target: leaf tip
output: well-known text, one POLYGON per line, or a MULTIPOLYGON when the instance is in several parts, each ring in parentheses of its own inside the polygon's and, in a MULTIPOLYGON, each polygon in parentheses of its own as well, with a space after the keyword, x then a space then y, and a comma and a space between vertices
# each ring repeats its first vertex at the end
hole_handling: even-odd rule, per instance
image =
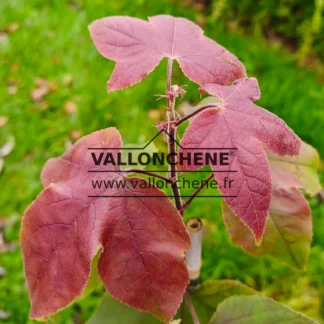
POLYGON ((264 229, 261 231, 256 232, 252 231, 254 236, 255 245, 259 248, 262 243, 264 231, 264 229))
POLYGON ((263 241, 264 230, 265 232, 265 225, 264 228, 257 232, 252 231, 253 233, 255 244, 259 248, 263 241))
POLYGON ((107 82, 107 90, 108 94, 109 94, 118 90, 119 90, 119 89, 115 87, 111 84, 110 80, 108 81, 107 82))
POLYGON ((260 238, 255 237, 255 244, 258 248, 261 244, 262 242, 262 237, 260 238))
POLYGON ((95 29, 98 24, 98 20, 96 20, 94 21, 87 26, 88 30, 93 41, 94 41, 94 37, 95 29))

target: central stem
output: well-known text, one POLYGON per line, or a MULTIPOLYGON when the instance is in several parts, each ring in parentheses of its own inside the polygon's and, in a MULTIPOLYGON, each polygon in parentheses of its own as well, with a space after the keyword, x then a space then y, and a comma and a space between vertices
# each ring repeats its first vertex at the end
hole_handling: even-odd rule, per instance
MULTIPOLYGON (((181 198, 180 191, 177 185, 178 176, 177 175, 176 165, 177 159, 176 155, 177 151, 175 142, 176 130, 174 123, 175 119, 175 98, 169 94, 168 99, 168 107, 167 111, 168 125, 168 152, 170 155, 170 176, 173 181, 171 185, 175 201, 176 208, 182 213, 182 203, 181 198)), ((169 58, 168 62, 167 75, 167 93, 170 94, 171 92, 172 68, 173 60, 169 58)))
MULTIPOLYGON (((177 151, 175 137, 176 139, 176 126, 175 101, 175 97, 172 93, 172 70, 173 60, 168 58, 167 75, 167 91, 168 105, 167 110, 168 128, 168 132, 169 136, 167 136, 168 146, 168 151, 170 158, 170 165, 169 170, 170 174, 171 186, 177 210, 183 215, 185 208, 183 208, 180 191, 177 184, 178 183, 177 166, 177 151)), ((188 307, 192 316, 194 324, 199 324, 199 320, 196 313, 191 301, 188 291, 184 294, 187 301, 188 307)), ((194 244, 202 244, 196 240, 194 244)))

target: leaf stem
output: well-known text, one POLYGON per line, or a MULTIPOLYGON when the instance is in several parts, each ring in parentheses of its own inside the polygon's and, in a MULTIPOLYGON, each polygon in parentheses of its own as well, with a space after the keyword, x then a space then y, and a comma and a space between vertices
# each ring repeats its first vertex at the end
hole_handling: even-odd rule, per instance
MULTIPOLYGON (((181 212, 182 207, 182 203, 180 191, 177 185, 177 181, 178 177, 177 178, 176 161, 176 147, 175 140, 176 128, 174 124, 175 118, 175 98, 172 96, 168 96, 168 109, 167 113, 168 123, 168 152, 170 155, 170 178, 173 180, 171 185, 175 201, 176 208, 181 212)), ((172 68, 173 60, 169 58, 168 62, 167 75, 167 92, 171 92, 172 68)))
POLYGON ((194 308, 189 294, 188 291, 186 291, 185 296, 186 301, 188 306, 188 308, 192 316, 192 317, 194 324, 200 324, 198 317, 194 308))
MULTIPOLYGON (((172 84, 171 85, 172 79, 172 69, 173 61, 172 59, 168 59, 167 72, 167 83, 166 88, 168 93, 169 91, 170 93, 172 84)), ((171 107, 172 102, 172 98, 170 97, 168 97, 168 111, 171 107)))
POLYGON ((172 184, 173 182, 172 180, 168 178, 153 172, 139 169, 133 168, 127 168, 129 169, 122 170, 122 172, 133 173, 142 174, 154 177, 162 180, 168 183, 172 184))
MULTIPOLYGON (((178 177, 176 167, 176 152, 176 144, 175 140, 176 130, 177 124, 176 126, 175 105, 175 98, 169 95, 168 98, 167 116, 168 122, 168 153, 171 154, 170 173, 170 180, 172 181, 171 185, 175 201, 176 207, 183 216, 181 195, 177 183, 178 177)), ((171 93, 172 81, 172 70, 173 60, 169 58, 168 62, 167 73, 167 83, 166 87, 167 89, 167 93, 171 93)), ((192 315, 193 320, 194 324, 200 324, 197 315, 193 306, 188 292, 186 292, 185 297, 187 301, 188 307, 192 315)))
POLYGON ((189 206, 192 201, 198 194, 208 183, 213 177, 214 175, 212 172, 201 184, 199 188, 197 188, 191 196, 183 205, 181 211, 184 212, 189 206))
POLYGON ((177 127, 184 122, 192 117, 196 115, 204 110, 211 108, 218 108, 219 106, 219 104, 207 104, 197 109, 193 112, 178 120, 174 122, 174 125, 177 127))

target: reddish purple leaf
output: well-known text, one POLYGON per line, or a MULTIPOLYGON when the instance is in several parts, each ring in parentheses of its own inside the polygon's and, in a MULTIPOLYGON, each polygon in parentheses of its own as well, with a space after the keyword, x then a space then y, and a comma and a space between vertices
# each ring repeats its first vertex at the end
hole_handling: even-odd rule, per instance
MULTIPOLYGON (((236 196, 236 198, 224 198, 234 212, 253 233, 257 244, 260 244, 267 219, 271 197, 271 181, 269 165, 264 149, 265 146, 272 151, 280 155, 297 155, 300 147, 300 140, 284 122, 273 114, 255 105, 253 101, 259 99, 260 92, 256 78, 236 80, 231 86, 222 86, 214 84, 207 84, 201 89, 220 99, 219 108, 206 110, 201 113, 191 122, 184 135, 181 144, 184 149, 179 149, 183 154, 187 152, 185 148, 210 148, 206 150, 199 150, 199 152, 214 152, 211 148, 237 148, 236 154, 232 160, 231 165, 222 167, 223 171, 234 170, 238 173, 215 173, 215 177, 220 186, 226 176, 235 181, 231 189, 223 187, 219 188, 223 196, 236 196)), ((199 168, 198 166, 185 164, 180 166, 180 170, 194 170, 199 168)))
POLYGON ((178 61, 183 71, 188 78, 201 85, 207 83, 225 84, 246 76, 244 67, 236 57, 214 41, 203 35, 203 31, 199 26, 184 18, 177 18, 166 15, 161 15, 148 18, 149 22, 140 19, 123 16, 117 16, 99 19, 89 26, 91 36, 99 52, 105 57, 116 62, 116 67, 108 83, 108 91, 113 91, 125 88, 141 81, 166 57, 178 61))
MULTIPOLYGON (((166 322, 172 319, 181 303, 188 281, 188 275, 184 259, 184 253, 190 246, 190 240, 180 215, 168 197, 156 198, 147 198, 147 196, 164 196, 163 192, 153 186, 144 189, 136 185, 136 181, 146 181, 138 178, 125 178, 117 167, 109 173, 89 173, 88 169, 94 169, 88 147, 122 147, 122 142, 118 131, 112 127, 91 134, 81 139, 62 157, 49 160, 42 173, 42 182, 47 186, 27 210, 24 216, 21 237, 22 248, 29 293, 32 305, 30 314, 32 318, 44 318, 65 307, 81 294, 85 287, 89 278, 91 261, 99 248, 103 248, 98 265, 98 272, 107 290, 117 299, 131 306, 151 313, 161 320, 166 322), (125 189, 92 189, 91 179, 118 179, 126 183, 125 189), (118 198, 99 198, 103 195, 118 196, 118 198)), ((96 150, 97 155, 101 152, 117 154, 118 150, 96 150)))

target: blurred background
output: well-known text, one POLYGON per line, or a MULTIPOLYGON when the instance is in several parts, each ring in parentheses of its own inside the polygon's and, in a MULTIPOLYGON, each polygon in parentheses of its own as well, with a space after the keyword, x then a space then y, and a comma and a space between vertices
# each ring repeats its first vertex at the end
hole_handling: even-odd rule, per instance
MULTIPOLYGON (((0 323, 32 323, 28 320, 29 306, 19 242, 19 233, 23 212, 41 190, 40 170, 48 158, 61 155, 68 147, 82 136, 99 129, 111 126, 118 127, 126 144, 139 144, 147 142, 156 132, 155 123, 165 115, 164 102, 155 100, 154 95, 165 92, 165 61, 143 82, 125 90, 107 95, 106 84, 114 65, 99 54, 93 45, 87 29, 88 24, 98 18, 113 15, 128 15, 146 19, 149 15, 166 14, 186 17, 200 25, 207 35, 231 51, 245 64, 248 74, 257 78, 263 95, 258 104, 282 117, 303 140, 312 144, 324 157, 324 0, 270 0, 264 1, 242 0, 210 0, 202 1, 180 0, 118 0, 114 1, 100 0, 48 0, 0 0, 0 323)), ((220 214, 220 199, 201 199, 191 205, 188 215, 203 218, 211 224, 208 235, 204 239, 204 256, 202 280, 231 278, 239 280, 273 298, 324 323, 324 204, 316 197, 310 201, 313 211, 314 235, 307 272, 299 272, 271 258, 256 259, 231 244, 220 214)), ((84 323, 90 316, 98 302, 102 291, 100 287, 87 298, 74 304, 57 315, 51 320, 58 323, 84 323)), ((174 83, 187 85, 186 101, 195 104, 199 101, 198 86, 187 80, 176 65, 174 72, 174 83)), ((321 183, 324 178, 321 170, 321 183)))

